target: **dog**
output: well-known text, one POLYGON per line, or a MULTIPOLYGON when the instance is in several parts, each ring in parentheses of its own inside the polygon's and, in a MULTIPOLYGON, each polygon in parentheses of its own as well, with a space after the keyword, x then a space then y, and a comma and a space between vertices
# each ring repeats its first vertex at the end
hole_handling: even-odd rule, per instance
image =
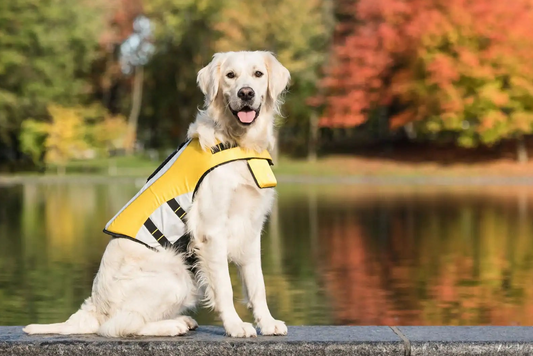
MULTIPOLYGON (((195 320, 183 313, 195 307, 202 296, 205 305, 214 309, 221 318, 227 337, 254 337, 258 335, 254 325, 242 321, 234 306, 228 263, 234 262, 239 270, 248 307, 253 310, 255 322, 262 335, 287 335, 285 322, 274 319, 268 308, 260 256, 260 238, 263 225, 275 198, 274 188, 260 189, 244 160, 236 160, 213 169, 202 180, 187 211, 186 228, 190 236, 188 251, 193 251, 196 259, 195 273, 191 272, 186 263, 186 253, 179 253, 171 248, 149 248, 127 238, 112 238, 106 248, 93 284, 91 295, 66 322, 54 324, 31 324, 22 329, 29 334, 97 334, 108 337, 117 337, 141 335, 152 336, 173 336, 185 334, 198 326, 195 320)), ((205 97, 205 105, 187 131, 189 140, 197 140, 202 150, 208 150, 220 143, 252 152, 272 150, 275 144, 274 129, 275 116, 280 114, 281 98, 290 80, 290 73, 271 53, 262 51, 248 52, 235 52, 217 53, 209 64, 198 72, 197 82, 205 97)))

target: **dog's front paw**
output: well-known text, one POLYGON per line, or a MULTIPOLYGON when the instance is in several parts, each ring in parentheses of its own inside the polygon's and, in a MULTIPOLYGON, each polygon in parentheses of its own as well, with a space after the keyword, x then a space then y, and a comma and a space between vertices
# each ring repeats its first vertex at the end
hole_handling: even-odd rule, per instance
POLYGON ((180 316, 175 319, 181 321, 182 321, 188 326, 189 330, 194 330, 198 328, 198 324, 192 317, 188 316, 180 316))
POLYGON ((288 330, 287 327, 283 321, 277 320, 275 320, 274 318, 258 323, 262 335, 287 335, 288 330))
MULTIPOLYGON (((188 324, 182 319, 178 319, 171 320, 163 320, 149 323, 145 324, 137 334, 143 336, 174 336, 185 335, 190 329, 188 324)), ((108 334, 101 328, 99 333, 105 336, 108 334)), ((105 326, 106 324, 102 325, 105 326)))
POLYGON ((226 331, 226 335, 232 337, 256 337, 257 335, 256 329, 254 327, 251 323, 244 322, 240 322, 230 323, 224 325, 226 331))

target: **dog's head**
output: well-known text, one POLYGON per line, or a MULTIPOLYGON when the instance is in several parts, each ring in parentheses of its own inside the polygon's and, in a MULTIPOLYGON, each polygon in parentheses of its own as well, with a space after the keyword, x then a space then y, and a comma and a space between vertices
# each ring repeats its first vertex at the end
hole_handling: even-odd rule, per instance
POLYGON ((279 96, 286 88, 290 79, 289 71, 269 52, 258 51, 254 52, 234 52, 218 53, 214 55, 212 61, 205 67, 199 71, 197 79, 198 84, 205 96, 205 104, 206 108, 214 106, 222 111, 228 111, 237 123, 242 126, 251 125, 260 115, 262 110, 279 113, 279 96))

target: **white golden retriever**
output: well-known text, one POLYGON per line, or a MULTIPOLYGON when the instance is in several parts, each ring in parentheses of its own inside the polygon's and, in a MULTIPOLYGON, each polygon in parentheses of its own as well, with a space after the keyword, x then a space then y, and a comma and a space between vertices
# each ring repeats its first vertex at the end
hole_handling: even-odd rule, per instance
MULTIPOLYGON (((188 212, 187 227, 191 234, 191 242, 199 261, 199 270, 196 276, 189 272, 184 261, 184 256, 169 249, 156 252, 128 239, 113 238, 107 247, 93 285, 92 294, 66 322, 46 325, 32 324, 23 329, 28 334, 56 333, 63 334, 77 334, 94 333, 110 337, 134 335, 171 336, 184 334, 197 327, 197 323, 183 312, 196 306, 197 295, 204 294, 206 303, 218 312, 228 337, 255 337, 257 332, 252 324, 243 322, 235 310, 228 266, 228 259, 238 266, 249 308, 253 309, 255 322, 263 335, 287 335, 287 328, 284 322, 273 319, 267 304, 260 255, 260 236, 265 219, 271 208, 275 193, 273 189, 259 189, 250 173, 245 161, 236 161, 218 167, 205 177, 188 212)), ((232 52, 215 54, 211 63, 199 71, 197 80, 200 88, 205 95, 205 110, 200 110, 188 133, 189 138, 198 138, 203 149, 209 149, 219 142, 238 145, 243 148, 260 152, 274 147, 274 116, 279 113, 280 96, 288 84, 291 75, 271 53, 259 52, 232 52)))

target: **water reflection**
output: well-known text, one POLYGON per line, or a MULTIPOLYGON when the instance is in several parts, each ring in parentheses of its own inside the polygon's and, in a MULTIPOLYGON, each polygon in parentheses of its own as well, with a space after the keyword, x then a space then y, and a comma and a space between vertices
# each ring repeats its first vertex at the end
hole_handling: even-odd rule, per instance
MULTIPOLYGON (((435 325, 533 325, 533 288, 530 283, 533 271, 533 224, 531 204, 533 193, 529 187, 426 187, 314 186, 280 185, 278 202, 264 235, 263 262, 269 301, 273 313, 290 324, 435 325)), ((56 322, 66 319, 90 293, 91 285, 108 238, 101 231, 104 225, 139 188, 135 184, 111 183, 107 184, 29 184, 0 188, 0 325, 19 325, 31 322, 56 322)), ((196 316, 201 323, 218 323, 212 312, 199 311, 196 316)), ((237 299, 240 295, 240 284, 233 268, 232 275, 237 299)), ((241 304, 237 310, 247 320, 251 319, 250 313, 241 304)))

